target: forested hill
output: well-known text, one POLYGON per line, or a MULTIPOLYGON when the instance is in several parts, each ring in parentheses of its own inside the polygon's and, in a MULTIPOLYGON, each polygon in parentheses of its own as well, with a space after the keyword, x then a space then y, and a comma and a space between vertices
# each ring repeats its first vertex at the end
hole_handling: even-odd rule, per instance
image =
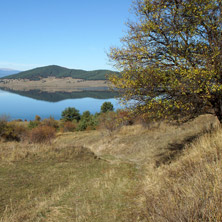
POLYGON ((116 72, 114 72, 109 70, 100 70, 88 71, 77 69, 70 69, 54 65, 50 65, 50 66, 41 67, 26 71, 20 72, 20 73, 3 77, 5 79, 21 79, 38 80, 42 78, 53 77, 61 78, 66 77, 70 77, 78 79, 91 80, 106 80, 108 75, 116 72))

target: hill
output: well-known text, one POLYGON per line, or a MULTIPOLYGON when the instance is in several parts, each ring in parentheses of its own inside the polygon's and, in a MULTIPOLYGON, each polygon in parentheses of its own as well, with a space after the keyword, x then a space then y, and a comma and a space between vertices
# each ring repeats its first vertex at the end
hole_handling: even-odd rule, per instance
POLYGON ((0 76, 1 78, 6 76, 16 74, 20 72, 21 71, 16 70, 1 68, 0 69, 0 76))
POLYGON ((2 78, 7 79, 23 79, 36 80, 40 80, 41 78, 54 77, 58 78, 71 77, 76 79, 93 80, 106 80, 106 75, 110 74, 115 72, 108 70, 100 70, 88 71, 77 69, 70 69, 63 67, 62 67, 55 65, 51 65, 49 66, 41 67, 26 71, 21 72, 17 74, 7 76, 2 78))

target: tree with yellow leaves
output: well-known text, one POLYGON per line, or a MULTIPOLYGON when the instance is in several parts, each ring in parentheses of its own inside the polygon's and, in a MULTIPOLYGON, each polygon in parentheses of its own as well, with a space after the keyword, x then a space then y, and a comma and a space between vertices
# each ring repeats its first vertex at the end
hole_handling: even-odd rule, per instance
POLYGON ((138 0, 132 4, 134 11, 137 18, 136 22, 128 22, 128 34, 122 39, 122 47, 116 48, 110 48, 109 57, 114 63, 117 68, 122 71, 120 75, 111 75, 110 80, 113 84, 121 93, 123 101, 134 101, 132 106, 133 112, 146 113, 148 118, 161 119, 188 119, 207 112, 213 112, 222 123, 222 13, 222 0, 138 0))

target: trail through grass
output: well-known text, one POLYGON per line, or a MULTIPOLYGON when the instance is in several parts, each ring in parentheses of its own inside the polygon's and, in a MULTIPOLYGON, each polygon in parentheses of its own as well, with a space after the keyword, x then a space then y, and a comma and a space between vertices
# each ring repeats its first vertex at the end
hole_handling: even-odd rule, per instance
POLYGON ((36 154, 16 162, 6 163, 1 163, 0 168, 0 209, 1 221, 93 221, 125 221, 131 206, 132 195, 130 194, 137 181, 135 165, 123 163, 114 165, 98 158, 90 151, 85 148, 68 147, 55 151, 43 156, 36 154), (71 149, 79 149, 78 152, 72 152, 71 149))

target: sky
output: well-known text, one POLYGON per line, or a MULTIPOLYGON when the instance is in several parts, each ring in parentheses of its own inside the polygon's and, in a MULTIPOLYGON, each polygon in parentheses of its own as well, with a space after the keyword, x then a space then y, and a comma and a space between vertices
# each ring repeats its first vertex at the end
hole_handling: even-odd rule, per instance
POLYGON ((7 68, 21 70, 21 71, 48 65, 58 65, 69 68, 89 70, 102 69, 106 69, 115 70, 107 57, 110 47, 121 45, 120 40, 126 34, 127 28, 125 24, 132 15, 130 11, 132 0, 0 0, 0 26, 1 30, 0 39, 0 68, 7 68))

